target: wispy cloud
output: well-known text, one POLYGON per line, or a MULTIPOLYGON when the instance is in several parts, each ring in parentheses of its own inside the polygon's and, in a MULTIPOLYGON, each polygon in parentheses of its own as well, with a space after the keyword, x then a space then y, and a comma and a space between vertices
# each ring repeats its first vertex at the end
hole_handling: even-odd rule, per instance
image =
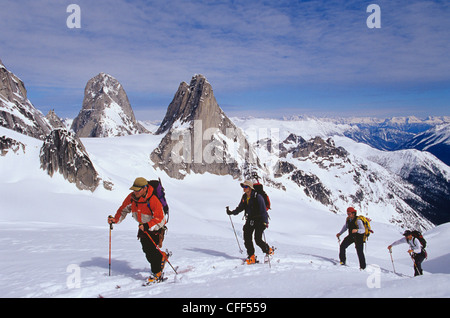
POLYGON ((216 91, 268 90, 273 86, 301 87, 315 84, 324 87, 336 85, 368 85, 380 86, 450 82, 450 30, 449 25, 450 5, 442 1, 375 1, 382 8, 382 29, 368 30, 366 23, 368 1, 226 1, 204 1, 169 0, 165 1, 121 0, 96 1, 78 0, 63 1, 53 0, 39 1, 25 0, 21 1, 3 0, 0 15, 0 56, 5 64, 26 81, 27 86, 81 91, 88 79, 100 72, 107 72, 120 80, 129 94, 173 94, 182 80, 188 81, 193 74, 202 73, 208 77, 216 91), (74 2, 81 6, 82 28, 77 31, 66 28, 67 6, 74 2))

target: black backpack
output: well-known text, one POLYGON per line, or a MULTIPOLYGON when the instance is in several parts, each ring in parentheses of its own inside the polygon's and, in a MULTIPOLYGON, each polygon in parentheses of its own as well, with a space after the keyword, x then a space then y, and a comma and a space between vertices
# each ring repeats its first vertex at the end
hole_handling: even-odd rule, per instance
POLYGON ((421 245, 423 249, 426 248, 427 243, 420 231, 415 230, 413 231, 411 231, 412 236, 417 239, 418 239, 421 244, 421 245))
POLYGON ((259 181, 259 177, 257 173, 255 172, 253 172, 251 176, 257 180, 257 182, 253 184, 253 186, 256 192, 261 195, 264 199, 266 207, 266 211, 269 211, 267 210, 271 209, 271 203, 269 197, 265 191, 264 192, 263 186, 259 181))

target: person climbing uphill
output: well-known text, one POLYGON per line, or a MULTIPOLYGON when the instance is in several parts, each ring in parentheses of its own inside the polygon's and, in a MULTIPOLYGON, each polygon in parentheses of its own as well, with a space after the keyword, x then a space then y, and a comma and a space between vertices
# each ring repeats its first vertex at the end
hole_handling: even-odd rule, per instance
POLYGON ((158 198, 153 193, 153 189, 145 178, 136 178, 130 190, 134 190, 125 199, 117 211, 114 217, 108 216, 108 224, 120 224, 126 217, 128 213, 132 213, 133 218, 139 223, 138 237, 140 241, 147 260, 150 264, 152 274, 148 279, 148 283, 158 282, 163 279, 163 271, 167 258, 167 254, 156 247, 161 248, 162 242, 164 237, 166 220, 162 205, 158 198))
POLYGON ((363 248, 364 244, 364 238, 365 228, 363 222, 357 218, 357 211, 352 207, 347 208, 347 216, 346 221, 340 232, 336 234, 337 239, 348 229, 348 236, 346 236, 340 245, 340 249, 339 256, 341 265, 346 265, 346 250, 351 244, 355 243, 355 246, 359 260, 360 268, 364 270, 366 267, 366 262, 363 248))
POLYGON ((263 239, 263 234, 269 223, 267 210, 265 204, 264 198, 255 191, 252 181, 247 180, 240 184, 243 189, 244 193, 238 206, 234 210, 230 210, 228 206, 226 208, 227 215, 236 215, 245 210, 245 214, 246 222, 243 227, 244 239, 244 243, 248 257, 246 261, 247 264, 253 264, 257 262, 252 237, 254 233, 255 242, 266 255, 274 255, 274 249, 269 246, 263 239))
POLYGON ((413 261, 414 265, 414 276, 424 275, 421 264, 427 258, 427 254, 425 250, 426 242, 421 233, 417 231, 406 230, 403 234, 403 238, 399 239, 388 246, 389 251, 391 251, 392 247, 398 245, 402 243, 407 243, 409 246, 408 254, 409 253, 413 261))

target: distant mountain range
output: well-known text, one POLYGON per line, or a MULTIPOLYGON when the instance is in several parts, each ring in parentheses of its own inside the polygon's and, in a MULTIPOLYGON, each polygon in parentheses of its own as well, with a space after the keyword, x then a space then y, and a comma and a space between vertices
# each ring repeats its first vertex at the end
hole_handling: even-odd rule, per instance
POLYGON ((422 119, 412 116, 386 118, 364 117, 330 118, 319 118, 303 116, 293 116, 283 118, 288 121, 302 121, 314 119, 323 122, 331 123, 335 124, 339 133, 356 141, 367 144, 376 149, 390 151, 406 149, 416 149, 430 152, 446 164, 450 166, 450 116, 432 116, 422 119))

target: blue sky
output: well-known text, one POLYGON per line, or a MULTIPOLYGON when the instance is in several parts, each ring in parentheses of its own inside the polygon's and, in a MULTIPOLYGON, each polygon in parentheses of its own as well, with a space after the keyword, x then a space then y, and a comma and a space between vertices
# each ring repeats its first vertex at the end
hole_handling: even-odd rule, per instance
POLYGON ((53 109, 62 117, 75 117, 81 108, 86 82, 101 71, 110 74, 122 82, 138 119, 162 119, 181 81, 189 82, 192 76, 199 73, 205 75, 212 85, 219 104, 229 116, 247 115, 273 117, 296 115, 337 116, 372 116, 383 117, 413 115, 420 117, 450 115, 450 3, 446 1, 350 1, 275 1, 229 0, 209 1, 167 0, 163 1, 121 0, 96 1, 78 0, 25 0, 17 1, 3 0, 0 15, 0 58, 7 67, 24 81, 32 103, 43 112, 53 109), (367 6, 374 3, 381 7, 381 29, 369 29, 366 24, 367 6), (81 29, 67 29, 67 6, 74 3, 81 7, 81 29))

